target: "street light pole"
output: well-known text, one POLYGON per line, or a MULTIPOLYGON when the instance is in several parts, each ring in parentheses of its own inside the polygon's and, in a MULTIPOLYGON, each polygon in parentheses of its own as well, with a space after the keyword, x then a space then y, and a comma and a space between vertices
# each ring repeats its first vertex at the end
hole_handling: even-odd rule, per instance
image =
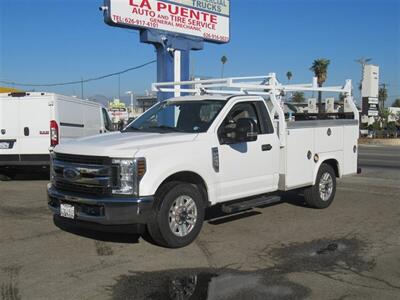
POLYGON ((132 91, 128 91, 125 93, 130 95, 130 102, 131 102, 130 104, 131 108, 131 112, 133 115, 134 100, 134 92, 132 91))

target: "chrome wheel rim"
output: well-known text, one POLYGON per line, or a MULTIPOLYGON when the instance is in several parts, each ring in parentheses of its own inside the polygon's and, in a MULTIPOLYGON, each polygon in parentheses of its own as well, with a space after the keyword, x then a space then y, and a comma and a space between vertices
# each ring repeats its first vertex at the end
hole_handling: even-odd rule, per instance
POLYGON ((333 179, 330 173, 326 172, 321 177, 319 185, 319 189, 320 197, 323 201, 327 201, 331 197, 333 189, 333 179))
POLYGON ((181 195, 174 200, 170 208, 169 213, 169 227, 173 234, 179 237, 183 237, 188 235, 192 231, 195 226, 197 219, 197 207, 195 201, 189 196, 185 195, 181 195))

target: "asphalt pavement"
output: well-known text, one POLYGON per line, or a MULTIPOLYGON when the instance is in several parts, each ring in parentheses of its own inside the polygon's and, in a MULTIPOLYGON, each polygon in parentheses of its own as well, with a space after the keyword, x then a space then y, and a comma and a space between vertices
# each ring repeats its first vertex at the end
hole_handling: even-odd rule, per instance
POLYGON ((360 146, 359 163, 363 170, 361 175, 339 179, 336 199, 328 209, 322 210, 311 209, 304 205, 301 194, 288 192, 283 198, 283 202, 233 215, 222 215, 216 210, 207 211, 208 219, 195 243, 185 248, 173 250, 155 246, 139 236, 123 234, 108 234, 81 230, 58 224, 63 230, 56 226, 47 207, 45 188, 47 181, 46 177, 26 174, 13 181, 0 181, 0 283, 2 300, 19 299, 270 299, 400 299, 400 147, 360 146))

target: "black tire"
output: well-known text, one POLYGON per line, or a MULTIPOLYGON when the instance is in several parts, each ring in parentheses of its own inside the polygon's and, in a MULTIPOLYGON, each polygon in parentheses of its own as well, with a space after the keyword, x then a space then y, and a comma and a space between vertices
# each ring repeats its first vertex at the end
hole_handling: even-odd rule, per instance
MULTIPOLYGON (((194 241, 201 230, 204 218, 205 210, 205 204, 201 193, 196 185, 186 183, 172 182, 161 187, 156 196, 154 212, 147 225, 148 232, 155 243, 161 246, 172 248, 180 248, 188 245, 194 241), (181 195, 193 200, 197 211, 197 217, 191 228, 185 236, 178 236, 170 227, 170 212, 177 205, 173 206, 181 195)), ((187 226, 191 226, 188 223, 184 222, 187 226)), ((185 199, 184 201, 189 201, 185 199)))
MULTIPOLYGON (((323 163, 319 168, 316 180, 315 185, 305 189, 304 192, 304 197, 306 202, 309 206, 314 208, 321 209, 326 208, 330 206, 335 196, 336 188, 336 176, 335 172, 331 166, 327 164, 323 163), (326 194, 326 197, 329 193, 329 197, 322 199, 320 191, 320 185, 321 181, 325 182, 323 178, 328 179, 328 183, 331 179, 332 187, 331 192, 326 194)), ((327 189, 329 190, 329 185, 325 185, 323 191, 327 189)))

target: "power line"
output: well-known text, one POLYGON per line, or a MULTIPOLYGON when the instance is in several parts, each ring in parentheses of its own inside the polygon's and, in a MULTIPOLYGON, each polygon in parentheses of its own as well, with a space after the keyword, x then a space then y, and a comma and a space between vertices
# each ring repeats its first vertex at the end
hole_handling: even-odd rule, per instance
POLYGON ((152 60, 143 64, 133 67, 117 72, 88 79, 75 81, 56 83, 35 84, 29 83, 19 83, 17 82, 0 80, 1 83, 15 86, 19 86, 40 87, 44 87, 60 86, 77 84, 81 84, 93 81, 95 81, 122 74, 134 70, 139 69, 156 62, 156 60, 152 60))

